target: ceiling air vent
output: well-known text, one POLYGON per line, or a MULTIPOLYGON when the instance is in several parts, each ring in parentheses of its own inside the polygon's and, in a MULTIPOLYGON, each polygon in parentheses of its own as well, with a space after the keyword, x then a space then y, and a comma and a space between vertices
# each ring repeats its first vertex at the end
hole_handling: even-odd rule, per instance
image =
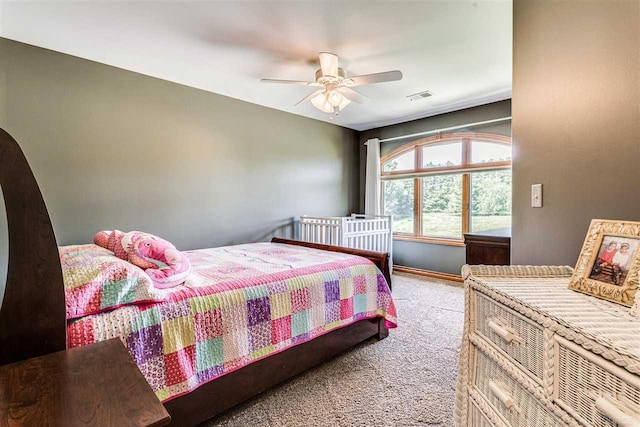
POLYGON ((410 101, 414 101, 430 97, 434 95, 433 93, 427 90, 427 91, 420 92, 412 95, 407 96, 407 97, 410 101))

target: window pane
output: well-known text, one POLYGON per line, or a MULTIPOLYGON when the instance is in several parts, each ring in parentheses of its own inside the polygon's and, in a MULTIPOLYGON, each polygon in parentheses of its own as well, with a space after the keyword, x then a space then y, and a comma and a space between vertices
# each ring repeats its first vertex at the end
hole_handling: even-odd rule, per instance
POLYGON ((415 169, 415 149, 396 157, 389 161, 384 164, 383 169, 384 172, 394 171, 411 170, 415 169))
POLYGON ((511 227, 511 196, 512 192, 511 175, 511 170, 500 170, 502 171, 481 172, 471 174, 471 222, 470 231, 475 232, 511 227))
POLYGON ((422 196, 423 208, 423 222, 422 227, 423 235, 437 237, 462 238, 462 174, 453 174, 451 175, 440 175, 422 178, 423 192, 422 196))
POLYGON ((511 160, 511 145, 507 144, 486 142, 484 141, 471 141, 471 163, 484 163, 502 161, 507 161, 511 160))
POLYGON ((422 148, 422 154, 423 168, 429 168, 453 166, 462 164, 462 142, 454 142, 452 143, 426 146, 422 148))
POLYGON ((393 232, 414 234, 414 220, 413 216, 414 202, 414 178, 407 179, 387 180, 383 181, 383 209, 384 215, 393 215, 393 219, 392 230, 393 232))

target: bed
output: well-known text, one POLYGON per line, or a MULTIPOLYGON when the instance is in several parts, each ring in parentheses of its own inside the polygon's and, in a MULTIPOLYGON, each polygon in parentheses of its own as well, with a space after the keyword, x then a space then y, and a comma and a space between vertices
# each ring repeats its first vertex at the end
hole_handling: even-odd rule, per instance
POLYGON ((9 242, 9 262, 5 294, 0 314, 0 365, 119 336, 172 417, 172 425, 192 425, 209 418, 369 338, 384 339, 395 324, 395 313, 390 293, 390 276, 387 254, 276 238, 272 242, 188 252, 195 269, 185 284, 161 300, 129 305, 68 320, 64 284, 59 251, 44 201, 25 157, 14 139, 0 128, 0 179, 7 217, 9 242), (175 329, 177 336, 160 335, 165 341, 164 363, 171 366, 161 381, 157 379, 158 365, 148 364, 150 352, 139 332, 143 326, 169 333, 175 329), (210 332, 224 302, 240 307, 248 332, 231 331, 237 322, 220 323, 218 335, 210 332), (236 259, 250 258, 251 269, 247 261, 233 266, 236 259), (234 351, 219 350, 230 343, 234 351), (272 306, 265 309, 264 301, 270 301, 272 306), (165 327, 164 320, 177 326, 165 327), (200 336, 205 328, 210 335, 200 336), (245 343, 240 349, 234 343, 245 343))

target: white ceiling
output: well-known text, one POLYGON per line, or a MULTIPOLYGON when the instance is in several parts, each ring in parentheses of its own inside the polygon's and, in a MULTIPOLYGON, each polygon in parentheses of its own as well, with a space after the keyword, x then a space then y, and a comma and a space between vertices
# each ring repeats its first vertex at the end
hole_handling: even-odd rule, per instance
POLYGON ((315 88, 260 83, 260 78, 312 80, 317 67, 317 52, 324 51, 336 53, 349 76, 399 69, 405 74, 402 81, 359 87, 361 92, 374 100, 368 105, 351 104, 332 123, 358 130, 363 130, 509 98, 511 94, 512 10, 511 1, 260 1, 12 1, 0 0, 0 36, 88 59, 315 119, 329 121, 330 116, 315 109, 307 102, 294 108, 294 104, 315 88), (425 90, 431 90, 436 96, 417 101, 409 101, 406 96, 425 90))

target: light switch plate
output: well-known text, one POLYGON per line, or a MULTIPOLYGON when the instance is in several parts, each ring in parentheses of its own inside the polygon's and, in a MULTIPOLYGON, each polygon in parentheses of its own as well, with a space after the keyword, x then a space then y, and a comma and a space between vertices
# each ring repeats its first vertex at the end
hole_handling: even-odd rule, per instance
POLYGON ((542 206, 542 184, 533 184, 531 188, 531 206, 534 208, 541 208, 542 206))

